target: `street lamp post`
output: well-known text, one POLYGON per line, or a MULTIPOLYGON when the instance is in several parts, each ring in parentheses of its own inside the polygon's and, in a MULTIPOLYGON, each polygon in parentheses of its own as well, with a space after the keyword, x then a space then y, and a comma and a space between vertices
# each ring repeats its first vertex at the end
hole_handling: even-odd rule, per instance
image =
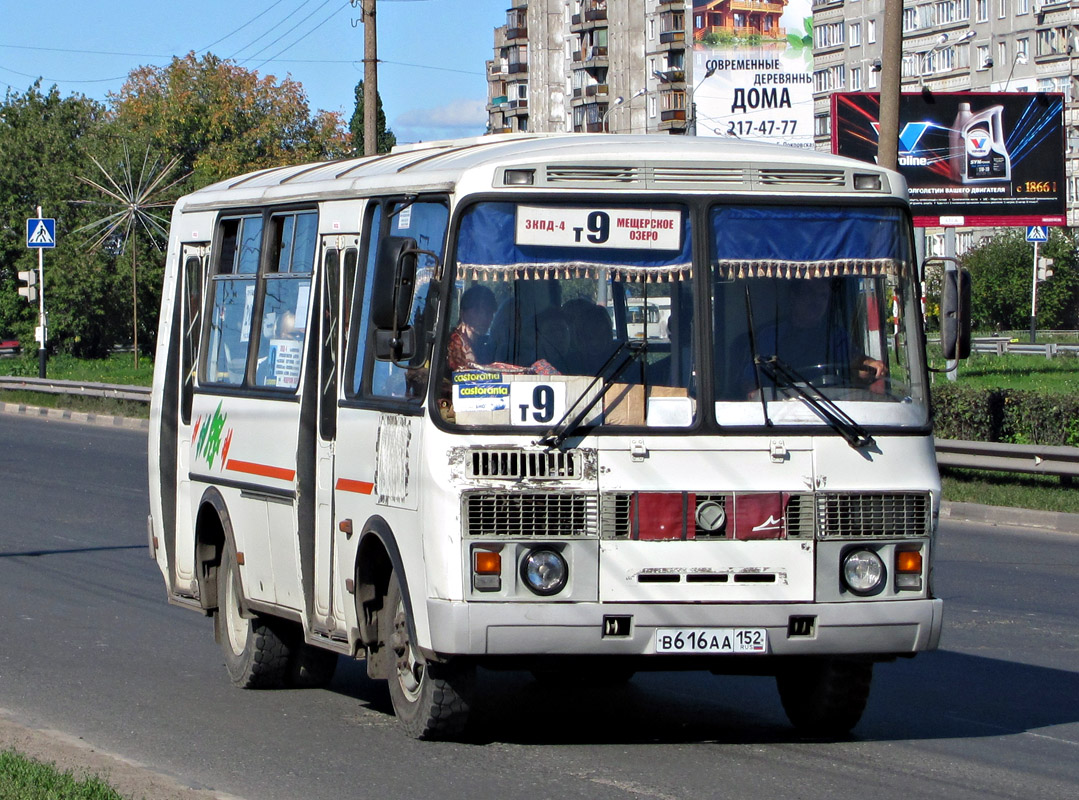
POLYGON ((607 125, 609 116, 614 110, 614 109, 626 101, 623 96, 617 96, 609 105, 608 109, 604 113, 601 120, 601 130, 605 133, 609 132, 607 125))

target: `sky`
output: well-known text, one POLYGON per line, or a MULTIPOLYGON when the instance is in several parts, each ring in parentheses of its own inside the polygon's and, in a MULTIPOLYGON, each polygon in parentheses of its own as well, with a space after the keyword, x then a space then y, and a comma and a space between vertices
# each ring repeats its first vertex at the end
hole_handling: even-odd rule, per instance
MULTIPOLYGON (((347 123, 354 110, 354 88, 362 76, 363 39, 359 0, 94 0, 55 0, 47 7, 15 0, 0 0, 0 93, 25 91, 40 77, 44 91, 55 84, 61 95, 82 94, 106 103, 110 92, 117 92, 132 69, 145 65, 166 66, 173 56, 211 52, 265 76, 290 77, 303 85, 311 110, 341 111, 347 123)), ((493 27, 505 24, 508 0, 377 0, 379 87, 388 124, 402 143, 483 134, 487 126, 485 62, 493 56, 493 27)))

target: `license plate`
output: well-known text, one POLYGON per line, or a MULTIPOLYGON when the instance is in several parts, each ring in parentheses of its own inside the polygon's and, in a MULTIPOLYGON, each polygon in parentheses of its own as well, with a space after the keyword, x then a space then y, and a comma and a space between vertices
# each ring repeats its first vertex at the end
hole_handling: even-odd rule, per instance
POLYGON ((666 628, 656 630, 655 649, 656 654, 758 654, 767 652, 767 629, 731 628, 666 628))

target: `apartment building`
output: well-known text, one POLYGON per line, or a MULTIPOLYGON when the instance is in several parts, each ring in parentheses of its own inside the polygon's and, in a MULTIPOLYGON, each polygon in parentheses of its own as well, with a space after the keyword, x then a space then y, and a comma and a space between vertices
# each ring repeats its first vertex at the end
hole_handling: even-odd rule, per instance
POLYGON ((510 0, 506 25, 495 29, 493 59, 487 63, 489 131, 494 132, 563 132, 686 133, 688 122, 686 59, 687 36, 685 0, 510 0))
MULTIPOLYGON (((1079 70, 1079 0, 906 0, 903 11, 902 91, 927 91, 931 93, 974 91, 1007 92, 1059 92, 1065 94, 1066 164, 1069 227, 1079 225, 1079 88, 1073 85, 1079 70)), ((830 96, 833 92, 879 91, 883 38, 884 0, 814 0, 814 135, 818 149, 829 149, 831 133, 830 96)), ((960 249, 971 240, 970 232, 961 234, 960 249)))

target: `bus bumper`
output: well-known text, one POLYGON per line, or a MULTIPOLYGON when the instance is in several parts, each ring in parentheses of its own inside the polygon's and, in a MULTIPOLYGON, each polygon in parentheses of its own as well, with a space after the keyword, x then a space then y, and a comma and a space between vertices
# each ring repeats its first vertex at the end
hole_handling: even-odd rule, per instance
POLYGON ((853 655, 897 656, 937 649, 942 625, 942 599, 920 599, 904 601, 748 605, 575 603, 484 603, 428 600, 431 652, 442 656, 463 655, 655 655, 657 629, 762 628, 768 631, 767 655, 792 656, 853 655), (614 626, 620 635, 604 635, 614 626), (627 619, 612 627, 611 618, 627 619))

